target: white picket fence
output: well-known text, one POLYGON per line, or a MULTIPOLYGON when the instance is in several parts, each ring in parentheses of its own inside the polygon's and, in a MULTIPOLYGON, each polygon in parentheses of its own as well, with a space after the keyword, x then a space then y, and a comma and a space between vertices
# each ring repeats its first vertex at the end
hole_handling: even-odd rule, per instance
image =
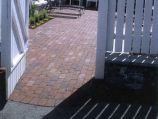
POLYGON ((157 55, 158 53, 158 4, 158 0, 100 0, 99 3, 99 9, 98 30, 97 49, 96 70, 96 79, 100 79, 104 78, 104 73, 105 53, 108 51, 112 52, 129 53, 148 54, 152 54, 157 55))
POLYGON ((1 15, 1 60, 1 65, 6 68, 6 76, 7 92, 7 97, 9 97, 14 89, 16 84, 24 72, 25 71, 26 61, 26 52, 28 48, 28 28, 29 8, 29 0, 2 0, 4 1, 0 1, 1 15))

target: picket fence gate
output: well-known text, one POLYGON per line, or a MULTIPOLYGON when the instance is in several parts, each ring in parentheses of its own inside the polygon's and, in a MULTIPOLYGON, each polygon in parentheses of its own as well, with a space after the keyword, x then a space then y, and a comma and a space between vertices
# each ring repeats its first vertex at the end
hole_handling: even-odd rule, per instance
MULTIPOLYGON (((158 50, 158 0, 100 0, 99 2, 98 19, 98 29, 97 46, 96 67, 96 73, 95 77, 98 79, 103 79, 104 77, 104 69, 106 68, 105 63, 105 54, 108 52, 112 53, 108 55, 111 55, 115 53, 120 53, 119 56, 123 54, 137 54, 136 59, 134 60, 137 60, 140 56, 142 61, 139 63, 143 63, 146 61, 151 64, 158 64, 157 58, 158 50), (152 59, 151 55, 156 57, 152 60, 152 59)), ((120 58, 114 57, 110 60, 115 60, 120 58)), ((122 58, 122 61, 127 59, 129 58, 122 58)))

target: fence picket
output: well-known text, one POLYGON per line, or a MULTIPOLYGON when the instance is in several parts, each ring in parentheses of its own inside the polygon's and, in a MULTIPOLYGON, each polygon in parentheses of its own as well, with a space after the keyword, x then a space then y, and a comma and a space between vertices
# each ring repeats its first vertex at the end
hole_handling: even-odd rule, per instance
POLYGON ((152 33, 151 44, 150 49, 150 53, 153 54, 158 54, 158 0, 155 0, 154 6, 153 17, 153 24, 152 28, 153 26, 152 33))
POLYGON ((117 17, 116 32, 116 36, 115 47, 115 51, 118 52, 122 52, 122 48, 123 44, 122 44, 124 39, 123 36, 124 38, 123 34, 124 24, 125 8, 125 0, 118 0, 117 6, 118 4, 117 11, 117 17))
POLYGON ((143 16, 143 8, 144 0, 136 0, 135 16, 134 25, 135 23, 134 28, 134 36, 133 40, 132 51, 136 53, 140 53, 140 49, 142 37, 141 34, 142 36, 142 30, 143 16))
POLYGON ((107 33, 108 31, 107 36, 108 34, 107 39, 107 50, 109 51, 113 51, 114 36, 116 34, 114 34, 115 20, 115 15, 116 9, 115 11, 116 7, 116 0, 110 0, 109 3, 110 8, 109 6, 108 17, 109 15, 108 20, 108 26, 106 27, 108 27, 107 31, 108 29, 107 33))
POLYGON ((125 43, 124 52, 130 52, 131 50, 132 41, 133 33, 132 34, 133 30, 133 21, 134 17, 133 19, 134 11, 133 13, 134 9, 134 0, 127 0, 126 11, 126 20, 125 35, 125 43))
POLYGON ((152 5, 153 1, 151 0, 145 0, 144 16, 144 20, 143 31, 143 36, 142 40, 141 53, 147 53, 145 54, 149 53, 149 49, 150 39, 150 33, 151 25, 152 21, 151 23, 152 15, 152 5))

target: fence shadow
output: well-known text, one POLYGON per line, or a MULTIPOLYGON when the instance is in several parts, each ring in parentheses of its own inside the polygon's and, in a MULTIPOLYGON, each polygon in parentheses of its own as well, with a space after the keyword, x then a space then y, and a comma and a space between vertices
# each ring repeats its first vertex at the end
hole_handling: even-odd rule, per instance
POLYGON ((4 107, 6 103, 6 99, 2 96, 4 95, 0 95, 0 111, 3 110, 4 107))
POLYGON ((5 70, 4 69, 0 69, 0 111, 3 109, 6 103, 6 87, 5 74, 5 70))
POLYGON ((142 118, 156 119, 157 113, 155 104, 155 96, 154 94, 150 92, 146 92, 146 90, 141 90, 137 91, 123 88, 121 89, 116 88, 111 85, 106 81, 99 81, 92 79, 84 85, 73 94, 56 107, 48 114, 43 117, 43 119, 82 119, 80 118, 87 119, 100 119, 105 118, 103 119, 109 118, 114 119, 123 118, 121 119, 128 118, 128 119, 135 118, 139 118, 144 119, 142 118))
POLYGON ((0 111, 3 109, 6 103, 6 84, 5 77, 6 79, 5 75, 6 77, 5 70, 6 69, 0 68, 0 69, 0 111))

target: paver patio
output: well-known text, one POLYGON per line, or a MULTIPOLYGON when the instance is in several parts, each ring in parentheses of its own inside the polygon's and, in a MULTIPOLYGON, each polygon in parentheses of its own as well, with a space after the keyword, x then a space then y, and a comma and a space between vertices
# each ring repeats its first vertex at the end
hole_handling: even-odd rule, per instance
POLYGON ((97 11, 85 11, 85 14, 80 17, 81 18, 76 19, 56 18, 41 26, 34 30, 30 30, 29 48, 27 56, 27 68, 25 73, 17 85, 13 93, 10 98, 10 100, 26 103, 44 106, 55 106, 64 100, 84 84, 90 80, 94 76, 95 64, 95 56, 97 25, 97 11))

